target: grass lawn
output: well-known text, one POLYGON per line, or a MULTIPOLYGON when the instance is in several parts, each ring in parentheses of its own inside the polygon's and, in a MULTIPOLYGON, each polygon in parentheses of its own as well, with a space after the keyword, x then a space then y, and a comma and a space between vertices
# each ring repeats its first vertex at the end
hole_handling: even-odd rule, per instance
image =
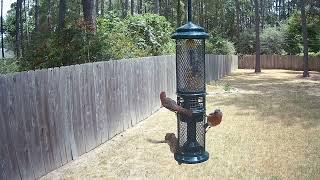
POLYGON ((167 132, 176 132, 176 115, 163 108, 149 118, 76 160, 54 171, 41 179, 196 179, 291 179, 320 179, 320 73, 311 72, 311 78, 301 79, 302 72, 279 70, 263 70, 262 74, 255 75, 252 70, 238 70, 231 76, 227 77, 222 80, 210 83, 207 87, 207 112, 212 111, 216 108, 220 108, 224 114, 223 122, 218 126, 209 130, 206 139, 206 148, 210 155, 210 159, 206 162, 196 165, 176 164, 167 144, 153 144, 147 141, 147 138, 162 140, 167 132))

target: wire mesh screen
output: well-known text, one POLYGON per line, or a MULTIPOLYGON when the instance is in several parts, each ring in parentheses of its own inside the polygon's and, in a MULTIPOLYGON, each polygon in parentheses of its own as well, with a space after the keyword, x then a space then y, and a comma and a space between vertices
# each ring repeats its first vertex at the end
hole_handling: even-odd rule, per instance
POLYGON ((188 117, 178 115, 178 141, 179 139, 178 147, 178 151, 181 153, 194 153, 201 152, 205 150, 205 131, 204 127, 203 114, 201 116, 201 114, 195 118, 191 119, 188 119, 188 117))
POLYGON ((193 92, 205 92, 205 70, 204 43, 204 39, 177 39, 176 51, 177 61, 176 60, 177 86, 177 91, 186 93, 193 92))

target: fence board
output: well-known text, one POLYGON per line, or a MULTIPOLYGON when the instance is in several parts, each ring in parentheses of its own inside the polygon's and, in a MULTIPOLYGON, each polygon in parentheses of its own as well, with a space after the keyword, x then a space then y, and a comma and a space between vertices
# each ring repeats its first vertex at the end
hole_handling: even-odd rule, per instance
POLYGON ((71 154, 71 160, 74 160, 78 155, 78 150, 76 144, 74 129, 73 124, 74 115, 73 112, 74 107, 73 100, 73 95, 74 91, 73 86, 73 79, 72 68, 74 67, 69 67, 64 69, 66 72, 66 81, 67 79, 66 86, 66 92, 65 96, 66 106, 67 111, 66 114, 66 125, 67 137, 69 144, 69 150, 71 154))
POLYGON ((101 78, 104 77, 104 68, 103 63, 97 63, 93 65, 94 84, 95 90, 95 100, 96 114, 97 128, 98 140, 99 144, 100 144, 106 140, 107 140, 107 135, 105 135, 105 132, 107 131, 103 131, 104 125, 104 119, 106 116, 106 106, 104 102, 106 101, 105 94, 105 78, 101 78))
POLYGON ((10 80, 12 83, 12 91, 10 91, 9 96, 10 97, 9 108, 13 111, 9 111, 9 119, 11 134, 14 141, 14 145, 15 147, 18 164, 19 169, 22 177, 26 179, 34 179, 34 175, 30 160, 30 154, 28 148, 28 144, 25 132, 24 114, 23 95, 24 97, 23 80, 26 73, 19 73, 14 75, 10 80))
POLYGON ((109 128, 108 130, 109 134, 109 138, 111 138, 115 136, 117 132, 117 123, 118 125, 117 119, 118 121, 117 115, 115 111, 115 107, 116 102, 115 95, 116 88, 114 70, 115 65, 114 61, 112 61, 107 64, 106 69, 106 71, 110 72, 109 76, 111 77, 108 80, 108 98, 109 96, 108 104, 107 106, 109 110, 108 113, 110 115, 109 122, 109 128))
POLYGON ((105 100, 106 112, 107 116, 105 117, 106 123, 105 127, 104 128, 104 132, 105 130, 108 136, 108 139, 111 139, 112 135, 113 137, 111 130, 111 115, 112 111, 111 102, 111 89, 110 84, 111 80, 111 67, 110 69, 111 63, 109 62, 105 62, 104 65, 104 69, 105 75, 104 80, 105 78, 105 92, 106 102, 105 100))
POLYGON ((91 62, 89 65, 88 63, 89 73, 89 86, 90 90, 89 92, 90 104, 89 104, 91 107, 92 117, 91 119, 87 119, 92 122, 93 136, 92 142, 93 146, 92 149, 99 145, 100 145, 98 135, 99 137, 98 130, 98 125, 96 117, 96 111, 95 94, 94 76, 93 71, 93 65, 91 62))
POLYGON ((28 135, 26 136, 30 138, 28 139, 29 143, 29 149, 31 157, 31 161, 35 177, 36 178, 38 178, 45 174, 46 174, 45 169, 45 168, 40 142, 39 120, 38 117, 36 98, 35 72, 34 71, 30 71, 26 74, 25 83, 25 98, 24 100, 26 109, 24 113, 25 113, 25 116, 26 128, 28 135))
POLYGON ((36 101, 37 117, 39 124, 40 145, 43 158, 45 171, 46 173, 51 171, 55 168, 53 154, 53 150, 52 145, 50 139, 49 115, 48 98, 48 71, 46 70, 41 70, 39 71, 35 71, 35 81, 36 97, 36 101))
POLYGON ((137 123, 137 118, 138 114, 137 109, 137 96, 138 92, 136 86, 137 83, 134 83, 134 79, 135 81, 137 77, 136 72, 136 60, 132 60, 130 63, 130 71, 131 75, 130 79, 131 83, 130 85, 131 89, 130 97, 131 101, 131 108, 130 106, 132 119, 131 122, 131 124, 134 125, 137 123))
POLYGON ((60 153, 61 151, 61 144, 58 142, 62 140, 57 139, 59 138, 57 134, 59 129, 55 125, 60 121, 58 116, 59 114, 59 105, 58 99, 59 95, 58 86, 58 80, 57 75, 58 71, 53 69, 49 69, 48 72, 48 83, 49 87, 48 92, 49 90, 48 97, 48 107, 49 117, 48 115, 49 121, 49 127, 48 129, 50 137, 49 142, 51 145, 52 150, 53 154, 53 167, 58 167, 62 165, 62 158, 60 153))
POLYGON ((80 84, 81 90, 80 88, 81 108, 81 119, 84 124, 84 133, 85 147, 85 151, 88 152, 94 148, 95 146, 94 130, 93 121, 94 117, 93 116, 91 92, 91 87, 93 86, 93 82, 91 80, 90 75, 92 75, 92 68, 91 64, 86 64, 82 66, 81 65, 82 70, 82 74, 80 74, 80 84))
POLYGON ((72 113, 72 124, 74 132, 74 136, 76 148, 76 152, 74 152, 73 156, 76 157, 84 153, 85 153, 84 124, 84 123, 81 117, 81 100, 82 100, 80 92, 81 90, 80 78, 80 74, 82 74, 82 69, 80 65, 76 65, 71 67, 72 83, 72 106, 73 104, 72 113))
POLYGON ((9 107, 9 93, 10 89, 7 86, 7 80, 6 76, 2 75, 0 75, 0 90, 2 91, 0 94, 0 137, 0 145, 1 143, 0 150, 0 179, 20 179, 20 173, 18 168, 18 164, 15 152, 9 130, 10 130, 9 123, 9 115, 7 110, 9 107))
POLYGON ((59 81, 60 95, 61 117, 62 115, 61 121, 64 140, 66 158, 66 162, 70 162, 73 158, 72 149, 75 150, 75 146, 73 129, 72 124, 72 101, 71 94, 72 96, 71 87, 71 76, 70 67, 61 67, 60 70, 60 79, 59 81))

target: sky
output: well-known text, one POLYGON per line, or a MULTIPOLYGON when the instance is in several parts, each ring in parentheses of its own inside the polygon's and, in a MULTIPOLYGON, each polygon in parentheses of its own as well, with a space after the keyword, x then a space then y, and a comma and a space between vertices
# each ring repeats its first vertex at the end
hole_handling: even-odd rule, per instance
POLYGON ((4 2, 3 7, 3 14, 4 12, 3 16, 6 17, 8 9, 9 11, 10 9, 10 5, 17 0, 3 0, 3 4, 4 2))

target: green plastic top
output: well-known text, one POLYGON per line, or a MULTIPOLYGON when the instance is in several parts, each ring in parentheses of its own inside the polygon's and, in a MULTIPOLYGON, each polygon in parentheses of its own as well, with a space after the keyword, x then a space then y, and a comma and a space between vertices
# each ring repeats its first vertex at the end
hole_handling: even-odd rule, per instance
POLYGON ((191 22, 188 22, 188 23, 178 28, 177 29, 175 33, 172 36, 173 39, 205 39, 209 37, 208 33, 206 33, 202 27, 196 25, 191 22))

